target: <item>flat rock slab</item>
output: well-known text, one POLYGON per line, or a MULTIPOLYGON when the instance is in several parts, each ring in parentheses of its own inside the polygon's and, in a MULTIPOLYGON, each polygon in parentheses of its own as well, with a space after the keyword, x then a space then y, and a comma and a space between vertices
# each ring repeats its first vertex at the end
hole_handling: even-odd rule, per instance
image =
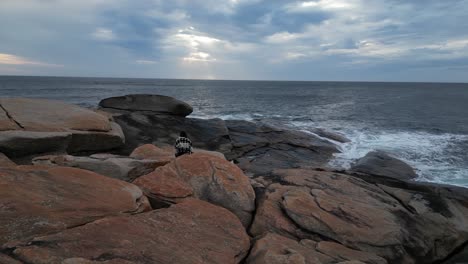
POLYGON ((13 252, 14 257, 28 263, 67 263, 72 260, 89 261, 127 261, 115 263, 191 263, 195 264, 208 263, 220 263, 233 264, 238 263, 245 257, 248 252, 250 244, 249 238, 239 220, 227 210, 199 200, 191 199, 166 209, 162 209, 127 217, 111 217, 103 219, 53 235, 35 238, 28 245, 16 247, 13 252))
POLYGON ((128 112, 138 111, 151 112, 155 114, 172 115, 181 116, 185 117, 193 112, 193 108, 188 104, 184 102, 168 96, 145 94, 134 94, 122 96, 107 98, 99 102, 99 106, 106 111, 130 111, 128 112))
POLYGON ((188 197, 194 197, 223 207, 229 210, 239 217, 244 226, 248 226, 252 218, 252 214, 255 209, 255 194, 248 177, 235 165, 221 158, 209 154, 201 153, 195 153, 191 155, 184 155, 165 166, 157 168, 154 172, 139 178, 133 182, 145 191, 153 205, 163 202, 176 203, 188 197))
POLYGON ((111 130, 110 123, 106 117, 84 108, 53 100, 21 98, 0 98, 0 105, 8 114, 16 122, 25 130, 29 131, 52 132, 62 132, 70 130, 91 131, 97 131, 106 132, 111 130))
POLYGON ((105 116, 84 108, 54 100, 19 98, 0 98, 0 151, 12 158, 19 158, 42 153, 75 153, 111 150, 122 146, 125 140, 122 130, 116 123, 112 122, 105 116))
POLYGON ((0 235, 0 248, 6 243, 61 231, 76 226, 82 225, 107 216, 138 213, 150 209, 149 203, 139 188, 132 184, 102 176, 92 172, 79 169, 63 167, 19 166, 14 168, 0 168, 0 235))
POLYGON ((411 180, 417 178, 418 176, 412 167, 406 163, 396 158, 390 156, 382 151, 374 151, 368 153, 368 154, 354 163, 351 168, 351 172, 356 172, 388 177, 397 179, 402 180, 411 180))
POLYGON ((157 168, 166 164, 166 161, 148 160, 142 160, 125 157, 118 157, 101 155, 93 155, 89 157, 83 157, 67 155, 53 155, 37 157, 32 160, 34 165, 59 166, 78 168, 91 171, 109 177, 125 181, 130 182, 143 175, 149 174, 157 168))

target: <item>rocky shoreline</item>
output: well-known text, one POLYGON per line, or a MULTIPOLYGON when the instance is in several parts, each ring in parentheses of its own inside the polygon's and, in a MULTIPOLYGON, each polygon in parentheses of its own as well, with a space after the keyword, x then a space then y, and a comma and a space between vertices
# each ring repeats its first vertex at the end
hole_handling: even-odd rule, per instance
POLYGON ((51 100, 18 98, 0 98, 0 263, 61 263, 66 264, 117 263, 324 263, 464 263, 468 241, 468 194, 464 188, 412 181, 416 174, 410 166, 382 152, 373 152, 358 160, 348 172, 328 167, 327 163, 339 149, 333 142, 348 140, 340 135, 319 129, 313 134, 264 123, 239 120, 201 119, 187 117, 193 110, 191 106, 174 98, 154 95, 128 95, 103 100, 95 111, 51 100), (172 145, 181 130, 186 131, 196 147, 195 154, 174 158, 172 145))

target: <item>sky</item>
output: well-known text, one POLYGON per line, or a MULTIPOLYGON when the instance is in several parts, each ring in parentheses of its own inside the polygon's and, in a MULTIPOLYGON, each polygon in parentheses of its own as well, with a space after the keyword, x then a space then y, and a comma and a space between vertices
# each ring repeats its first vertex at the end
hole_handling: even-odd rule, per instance
POLYGON ((0 0, 0 75, 22 75, 203 79, 347 81, 412 81, 435 82, 468 82, 468 0, 322 0, 300 1, 275 0, 15 0, 0 0))

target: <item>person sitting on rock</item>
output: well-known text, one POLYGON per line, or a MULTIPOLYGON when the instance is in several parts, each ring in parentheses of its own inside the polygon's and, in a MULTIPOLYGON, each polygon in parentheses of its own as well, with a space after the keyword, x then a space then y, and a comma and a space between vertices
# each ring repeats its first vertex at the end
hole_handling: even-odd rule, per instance
POLYGON ((193 153, 192 148, 192 143, 190 139, 187 136, 186 132, 182 131, 177 139, 175 143, 175 147, 176 151, 175 156, 177 157, 186 154, 191 154, 193 153))

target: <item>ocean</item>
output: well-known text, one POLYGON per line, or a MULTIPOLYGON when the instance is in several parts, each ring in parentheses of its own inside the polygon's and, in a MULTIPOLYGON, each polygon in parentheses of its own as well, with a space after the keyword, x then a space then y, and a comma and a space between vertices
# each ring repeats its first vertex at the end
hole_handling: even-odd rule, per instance
POLYGON ((345 134, 352 142, 339 145, 342 153, 336 155, 329 165, 340 168, 348 168, 353 161, 373 150, 383 150, 413 166, 419 175, 419 180, 457 185, 468 187, 468 84, 430 83, 386 83, 364 82, 310 82, 189 80, 150 79, 97 78, 34 77, 0 76, 0 97, 23 97, 56 99, 86 107, 95 108, 100 100, 109 97, 135 93, 160 94, 175 97, 194 106, 194 113, 189 117, 256 120, 280 124, 306 131, 319 127, 345 134))

